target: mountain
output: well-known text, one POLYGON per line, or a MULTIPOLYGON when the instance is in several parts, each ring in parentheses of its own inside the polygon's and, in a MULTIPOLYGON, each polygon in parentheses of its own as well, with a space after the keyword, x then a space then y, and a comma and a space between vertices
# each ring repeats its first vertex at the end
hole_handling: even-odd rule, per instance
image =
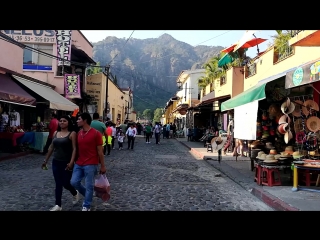
POLYGON ((194 47, 184 42, 176 40, 170 34, 164 34, 157 38, 141 39, 130 38, 129 41, 110 36, 99 42, 93 43, 93 56, 94 60, 104 66, 110 63, 110 73, 116 77, 118 85, 122 88, 130 87, 134 93, 134 109, 141 112, 145 109, 150 109, 163 108, 170 97, 174 95, 177 90, 176 80, 181 71, 200 68, 207 60, 216 55, 224 48, 220 46, 207 46, 201 45, 194 47))

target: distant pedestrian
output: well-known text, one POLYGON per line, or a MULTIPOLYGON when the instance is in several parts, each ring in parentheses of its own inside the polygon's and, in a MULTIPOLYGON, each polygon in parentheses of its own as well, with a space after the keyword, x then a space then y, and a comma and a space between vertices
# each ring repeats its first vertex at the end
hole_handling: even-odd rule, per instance
POLYGON ((151 126, 148 124, 147 123, 145 127, 146 139, 146 143, 148 143, 149 145, 150 141, 151 131, 152 131, 151 126))
POLYGON ((122 132, 119 133, 121 134, 117 137, 119 149, 120 150, 124 149, 123 148, 124 133, 122 132))
POLYGON ((53 137, 52 142, 48 150, 48 153, 42 165, 43 169, 47 164, 49 159, 53 152, 52 169, 53 174, 55 181, 55 206, 49 210, 51 211, 62 211, 62 196, 63 188, 67 189, 73 196, 73 204, 77 203, 79 199, 79 193, 70 183, 72 175, 72 171, 76 155, 77 136, 73 129, 72 121, 68 116, 64 116, 59 119, 59 124, 57 130, 53 133, 53 137))
POLYGON ((159 123, 158 122, 155 124, 154 131, 156 142, 156 144, 161 144, 159 143, 160 133, 161 131, 159 123))
POLYGON ((112 141, 111 146, 112 144, 112 149, 115 149, 114 144, 115 144, 116 134, 116 130, 117 132, 116 127, 115 123, 114 125, 113 123, 111 127, 112 131, 112 141))
POLYGON ((130 149, 130 147, 133 151, 135 138, 136 137, 137 131, 133 124, 131 124, 131 125, 128 129, 126 133, 126 134, 128 137, 128 149, 130 149))

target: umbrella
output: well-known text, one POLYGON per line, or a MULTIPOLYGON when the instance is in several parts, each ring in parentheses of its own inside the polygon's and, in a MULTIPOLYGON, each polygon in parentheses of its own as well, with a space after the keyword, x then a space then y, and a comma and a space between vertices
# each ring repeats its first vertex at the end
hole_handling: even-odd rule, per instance
POLYGON ((236 43, 231 46, 220 51, 223 52, 228 53, 234 50, 234 48, 239 44, 237 43, 236 43))
POLYGON ((221 67, 229 63, 233 62, 234 59, 229 54, 225 54, 218 62, 218 67, 221 67))
POLYGON ((261 43, 266 41, 267 39, 258 38, 254 38, 252 39, 247 41, 241 45, 239 43, 234 49, 234 51, 236 51, 241 48, 248 48, 256 46, 261 43))

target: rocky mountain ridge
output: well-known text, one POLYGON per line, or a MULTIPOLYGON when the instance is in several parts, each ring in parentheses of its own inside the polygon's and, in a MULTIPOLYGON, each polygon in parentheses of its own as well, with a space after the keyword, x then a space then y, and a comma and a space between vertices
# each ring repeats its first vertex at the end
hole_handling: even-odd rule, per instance
POLYGON ((184 42, 176 40, 170 34, 164 34, 157 38, 141 39, 131 38, 127 43, 125 38, 121 39, 116 37, 110 36, 99 42, 93 43, 93 58, 103 66, 110 64, 110 73, 117 78, 117 84, 121 87, 125 88, 130 87, 134 93, 134 109, 141 112, 145 109, 150 109, 163 108, 168 99, 174 95, 177 90, 176 84, 176 80, 181 71, 186 70, 202 68, 203 63, 219 53, 224 48, 220 46, 210 46, 200 45, 194 47, 184 42))

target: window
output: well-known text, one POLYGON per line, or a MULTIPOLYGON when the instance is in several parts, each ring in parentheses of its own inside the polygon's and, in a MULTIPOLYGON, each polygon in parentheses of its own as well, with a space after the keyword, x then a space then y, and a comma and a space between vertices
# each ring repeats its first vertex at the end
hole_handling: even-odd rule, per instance
MULTIPOLYGON (((43 70, 47 71, 51 71, 52 69, 52 58, 48 56, 43 55, 45 54, 35 52, 28 49, 24 49, 23 56, 23 69, 26 70, 38 70, 43 71, 43 70)), ((52 55, 53 53, 53 45, 37 44, 25 44, 28 46, 38 50, 52 55)))

